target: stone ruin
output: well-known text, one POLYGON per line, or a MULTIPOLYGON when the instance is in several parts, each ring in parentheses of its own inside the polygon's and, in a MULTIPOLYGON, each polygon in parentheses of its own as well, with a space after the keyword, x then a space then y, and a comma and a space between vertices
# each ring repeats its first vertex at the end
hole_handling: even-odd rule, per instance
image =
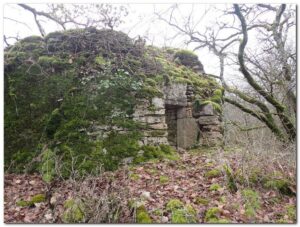
MULTIPOLYGON (((222 121, 221 114, 215 110, 211 104, 203 105, 198 112, 193 107, 192 101, 194 93, 192 86, 184 83, 172 83, 161 88, 164 94, 163 98, 155 97, 151 100, 145 99, 139 99, 139 104, 135 106, 135 110, 132 116, 134 120, 148 126, 142 132, 143 137, 140 142, 140 145, 154 145, 165 144, 170 145, 179 149, 188 149, 197 146, 216 146, 222 144, 223 137, 222 126, 222 121)), ((106 126, 95 126, 93 132, 91 135, 103 137, 105 138, 112 129, 120 133, 125 132, 124 129, 114 126, 113 128, 106 126)))
POLYGON ((214 146, 222 143, 222 123, 220 114, 214 110, 212 105, 208 104, 201 107, 199 111, 195 111, 192 104, 193 92, 193 87, 183 83, 173 83, 163 87, 162 90, 164 94, 163 98, 154 97, 151 101, 147 100, 140 100, 140 104, 136 106, 133 116, 136 121, 144 123, 148 125, 147 129, 143 131, 143 139, 140 141, 141 145, 152 145, 167 144, 179 148, 187 149, 196 145, 207 146, 214 146))

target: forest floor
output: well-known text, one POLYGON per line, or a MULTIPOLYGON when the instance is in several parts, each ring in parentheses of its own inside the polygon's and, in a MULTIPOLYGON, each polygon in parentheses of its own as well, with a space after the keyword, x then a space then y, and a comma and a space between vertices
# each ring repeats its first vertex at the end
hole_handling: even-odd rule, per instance
POLYGON ((246 187, 235 181, 237 189, 229 184, 230 177, 224 170, 224 163, 230 163, 231 172, 237 171, 237 160, 235 155, 228 155, 225 159, 215 155, 217 151, 208 154, 204 153, 187 152, 180 154, 178 160, 156 160, 135 166, 125 166, 114 172, 107 172, 99 177, 92 177, 86 178, 81 181, 75 180, 58 181, 52 184, 51 193, 47 193, 47 186, 38 175, 27 175, 5 174, 4 185, 4 223, 60 223, 67 221, 97 223, 97 222, 158 223, 296 223, 296 195, 283 195, 278 190, 271 188, 267 189, 259 186, 246 187), (64 201, 80 197, 82 205, 77 205, 81 208, 73 211, 77 214, 71 219, 65 211, 70 208, 64 201), (42 199, 33 201, 34 196, 39 194, 47 195, 48 201, 42 199), (120 217, 110 214, 110 211, 114 214, 118 213, 120 217), (115 207, 119 207, 117 213, 115 207))

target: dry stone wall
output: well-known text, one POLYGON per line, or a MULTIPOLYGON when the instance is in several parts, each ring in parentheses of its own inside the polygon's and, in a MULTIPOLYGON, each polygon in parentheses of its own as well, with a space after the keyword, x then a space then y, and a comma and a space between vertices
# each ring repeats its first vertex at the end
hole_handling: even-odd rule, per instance
POLYGON ((163 98, 158 98, 156 97, 151 100, 139 100, 139 104, 135 107, 135 111, 133 115, 133 119, 146 125, 146 128, 143 132, 143 137, 139 144, 144 145, 152 145, 167 144, 182 148, 189 148, 195 145, 201 145, 212 146, 220 144, 222 141, 222 137, 221 116, 214 110, 212 104, 204 105, 196 114, 193 110, 192 100, 194 95, 192 86, 182 83, 172 83, 161 88, 164 94, 163 98))
MULTIPOLYGON (((142 139, 139 141, 140 145, 154 145, 165 144, 184 149, 192 147, 195 145, 214 146, 222 143, 223 136, 222 131, 222 120, 220 114, 215 110, 211 104, 203 105, 197 113, 193 108, 192 101, 194 95, 192 86, 186 84, 174 83, 161 88, 164 94, 162 98, 155 97, 150 100, 146 99, 139 99, 132 116, 134 120, 144 125, 144 130, 141 131, 142 135, 142 139)), ((126 133, 126 129, 114 126, 110 127, 105 125, 99 125, 95 124, 89 134, 94 139, 104 138, 108 137, 108 134, 113 130, 119 133, 126 133)))

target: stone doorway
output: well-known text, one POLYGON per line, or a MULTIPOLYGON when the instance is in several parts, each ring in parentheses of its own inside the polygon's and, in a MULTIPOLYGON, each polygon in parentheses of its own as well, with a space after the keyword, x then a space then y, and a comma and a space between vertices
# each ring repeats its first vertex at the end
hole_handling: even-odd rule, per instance
POLYGON ((168 141, 171 146, 175 146, 177 148, 182 148, 186 149, 191 147, 197 143, 199 139, 199 135, 200 131, 196 121, 192 116, 192 112, 191 108, 185 107, 178 105, 172 105, 169 104, 165 105, 166 115, 166 120, 168 135, 168 141))

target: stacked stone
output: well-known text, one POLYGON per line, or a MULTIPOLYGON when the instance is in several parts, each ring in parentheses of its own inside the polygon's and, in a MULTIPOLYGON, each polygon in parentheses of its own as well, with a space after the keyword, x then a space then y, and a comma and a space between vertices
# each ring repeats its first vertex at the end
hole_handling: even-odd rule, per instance
POLYGON ((100 140, 109 136, 110 132, 115 131, 120 134, 124 134, 128 132, 128 130, 120 127, 115 126, 101 125, 94 124, 91 128, 87 133, 90 137, 91 139, 96 140, 100 140))
POLYGON ((168 134, 167 131, 167 125, 165 119, 165 108, 164 99, 156 97, 150 101, 145 99, 139 100, 139 104, 135 106, 135 111, 133 115, 133 119, 145 125, 145 130, 141 133, 143 133, 143 137, 140 142, 140 145, 150 145, 169 144, 167 138, 168 134))
POLYGON ((206 104, 208 105, 203 106, 200 111, 196 114, 194 114, 194 117, 198 117, 197 120, 198 125, 200 130, 200 141, 201 145, 208 146, 213 146, 220 145, 222 142, 223 137, 222 130, 222 126, 221 124, 222 120, 220 114, 216 112, 211 104, 206 104))
POLYGON ((187 102, 187 106, 192 106, 192 102, 194 98, 194 89, 192 85, 187 85, 186 92, 187 102))

